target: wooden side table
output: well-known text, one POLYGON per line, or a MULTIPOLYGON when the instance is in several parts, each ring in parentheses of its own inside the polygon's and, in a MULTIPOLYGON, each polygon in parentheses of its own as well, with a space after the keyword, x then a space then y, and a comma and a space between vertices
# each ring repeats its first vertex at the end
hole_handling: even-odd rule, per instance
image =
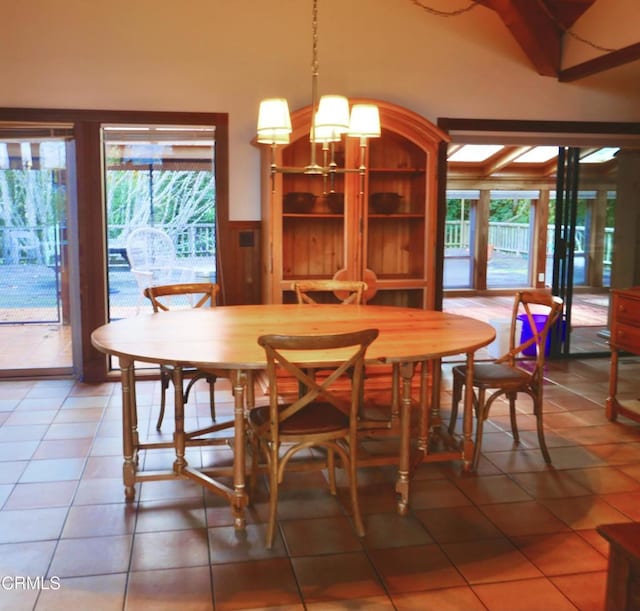
POLYGON ((631 522, 600 525, 597 530, 610 544, 605 602, 605 611, 635 611, 640 610, 640 523, 631 522))
MULTIPOLYGON (((619 414, 640 422, 640 398, 633 398, 623 401, 618 398, 618 370, 619 352, 629 352, 633 354, 640 354, 640 286, 624 290, 612 290, 610 347, 611 345, 611 359, 609 389, 609 394, 606 404, 606 417, 614 422, 619 414)), ((640 389, 637 396, 640 397, 640 389)))

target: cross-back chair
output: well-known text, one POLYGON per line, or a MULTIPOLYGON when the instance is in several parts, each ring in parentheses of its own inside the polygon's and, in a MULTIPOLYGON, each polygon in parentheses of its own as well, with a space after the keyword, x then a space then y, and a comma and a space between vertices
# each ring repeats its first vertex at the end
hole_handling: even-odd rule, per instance
MULTIPOLYGON (((545 442, 543 423, 543 401, 544 367, 546 355, 546 344, 550 331, 559 320, 563 310, 563 300, 548 293, 532 291, 524 291, 516 293, 513 307, 508 352, 490 363, 473 363, 474 408, 476 419, 475 445, 472 469, 476 470, 480 456, 484 423, 488 417, 491 406, 499 397, 504 396, 508 399, 511 425, 514 441, 519 444, 519 436, 516 418, 516 401, 518 393, 528 394, 533 402, 533 412, 536 419, 538 441, 545 462, 551 463, 551 458, 545 442), (518 317, 530 326, 530 333, 516 337, 518 317), (537 354, 535 359, 521 360, 522 352, 535 345, 537 354), (542 326, 538 327, 534 315, 546 314, 546 320, 542 326)), ((448 433, 453 434, 457 418, 458 407, 466 381, 467 365, 461 365, 453 368, 452 406, 448 433)))
POLYGON ((353 519, 357 535, 364 536, 364 528, 358 503, 356 445, 358 412, 360 397, 360 388, 366 351, 378 334, 378 329, 367 329, 356 332, 326 335, 265 335, 258 338, 258 343, 265 349, 269 387, 269 404, 255 408, 249 412, 248 419, 252 449, 252 487, 257 476, 259 456, 265 456, 269 479, 269 521, 265 545, 270 548, 274 538, 277 511, 278 489, 291 458, 300 451, 319 446, 326 449, 326 460, 301 463, 295 461, 298 468, 327 468, 331 493, 336 495, 335 470, 335 454, 339 454, 343 466, 348 472, 353 519), (297 379, 304 392, 287 400, 282 400, 280 370, 297 379), (330 374, 318 382, 308 371, 308 367, 327 357, 333 354, 330 374), (344 380, 351 385, 345 393, 344 380))
POLYGON ((344 304, 362 304, 368 287, 364 281, 357 281, 325 279, 327 280, 306 280, 293 282, 292 287, 296 294, 297 302, 301 304, 306 303, 310 304, 331 302, 329 301, 338 302, 344 304))
MULTIPOLYGON (((154 312, 163 312, 178 307, 216 307, 219 287, 216 283, 181 283, 175 284, 148 287, 144 289, 144 296, 150 300, 154 312)), ((229 377, 225 372, 214 370, 201 371, 194 368, 186 368, 182 371, 189 381, 184 392, 184 403, 187 403, 191 389, 196 382, 201 379, 206 379, 209 386, 211 420, 216 421, 215 402, 215 384, 218 377, 229 377)), ((164 416, 166 401, 166 393, 170 383, 173 378, 172 374, 173 368, 169 365, 161 365, 160 371, 161 389, 161 398, 160 411, 156 426, 156 430, 160 430, 164 416)))

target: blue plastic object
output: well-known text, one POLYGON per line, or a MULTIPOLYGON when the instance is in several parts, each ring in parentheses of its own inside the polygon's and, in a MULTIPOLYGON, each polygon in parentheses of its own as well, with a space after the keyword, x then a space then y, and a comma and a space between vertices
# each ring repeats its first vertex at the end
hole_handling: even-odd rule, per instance
MULTIPOLYGON (((530 339, 533 335, 527 314, 520 314, 517 318, 522 321, 522 327, 520 343, 523 343, 530 339)), ((542 330, 548 319, 548 315, 544 314, 533 314, 532 317, 537 331, 542 330)), ((522 351, 522 354, 535 357, 537 353, 537 345, 534 343, 522 351)), ((549 356, 550 353, 552 329, 550 329, 545 345, 545 357, 549 356)), ((562 339, 565 340, 565 321, 558 320, 556 324, 561 325, 562 331, 562 339)))

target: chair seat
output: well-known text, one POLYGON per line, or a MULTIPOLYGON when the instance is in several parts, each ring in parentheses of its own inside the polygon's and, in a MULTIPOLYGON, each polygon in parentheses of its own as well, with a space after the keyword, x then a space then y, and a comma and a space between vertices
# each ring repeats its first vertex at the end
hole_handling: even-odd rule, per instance
MULTIPOLYGON (((483 386, 489 388, 493 388, 509 386, 517 387, 528 383, 531 377, 529 372, 500 363, 479 363, 474 365, 474 386, 483 386)), ((453 370, 455 374, 466 377, 467 366, 456 366, 453 370)))
MULTIPOLYGON (((320 434, 349 429, 349 417, 330 403, 317 402, 309 404, 290 417, 280 423, 281 436, 292 435, 320 434)), ((269 422, 269 406, 261 406, 249 411, 249 418, 254 425, 261 427, 269 422)), ((289 406, 285 404, 280 409, 285 409, 289 406)))

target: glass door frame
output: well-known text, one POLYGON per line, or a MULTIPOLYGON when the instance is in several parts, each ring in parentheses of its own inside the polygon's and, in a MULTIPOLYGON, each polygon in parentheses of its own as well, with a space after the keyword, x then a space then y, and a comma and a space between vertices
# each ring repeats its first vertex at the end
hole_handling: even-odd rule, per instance
POLYGON ((142 111, 7 108, 0 108, 0 121, 29 122, 56 122, 71 123, 74 129, 75 149, 72 153, 76 163, 70 164, 68 182, 70 205, 69 216, 70 296, 73 354, 73 374, 77 379, 87 382, 102 382, 110 378, 106 356, 91 346, 91 331, 107 322, 106 241, 103 197, 101 123, 131 124, 150 123, 185 125, 203 124, 216 126, 216 173, 220 262, 221 270, 232 274, 233 262, 224 255, 232 250, 227 246, 231 233, 228 229, 229 217, 228 193, 229 185, 229 142, 227 113, 201 113, 142 111))

